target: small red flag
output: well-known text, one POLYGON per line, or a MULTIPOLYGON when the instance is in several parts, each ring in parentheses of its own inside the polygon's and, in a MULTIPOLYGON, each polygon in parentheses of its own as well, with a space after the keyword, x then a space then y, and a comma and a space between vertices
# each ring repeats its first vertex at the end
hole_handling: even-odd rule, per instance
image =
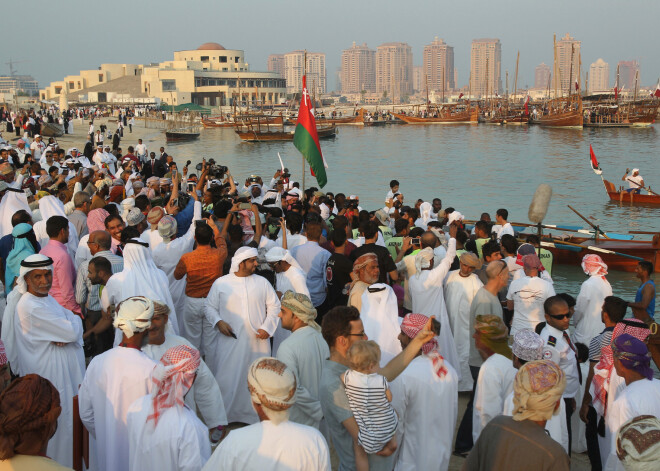
POLYGON ((657 85, 654 93, 652 94, 656 97, 660 97, 660 79, 657 85))
POLYGON ((614 89, 615 96, 615 100, 619 99, 618 98, 618 89, 616 86, 614 89))
POLYGON ((590 143, 590 158, 591 166, 595 173, 599 175, 602 174, 602 170, 601 170, 598 162, 592 147, 590 143))
POLYGON ((464 95, 465 94, 461 93, 460 94, 458 98, 460 100, 464 95))

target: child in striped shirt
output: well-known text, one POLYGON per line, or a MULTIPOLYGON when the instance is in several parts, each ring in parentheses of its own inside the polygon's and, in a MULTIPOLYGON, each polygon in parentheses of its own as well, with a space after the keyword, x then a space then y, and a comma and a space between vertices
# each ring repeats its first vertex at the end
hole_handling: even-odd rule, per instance
POLYGON ((357 441, 354 441, 354 451, 357 471, 369 471, 368 455, 388 450, 392 452, 397 448, 395 434, 398 423, 398 418, 394 409, 391 404, 392 396, 388 382, 385 377, 378 373, 381 353, 377 342, 364 340, 354 343, 347 352, 347 356, 352 368, 344 373, 341 378, 344 385, 349 404, 359 429, 357 441))

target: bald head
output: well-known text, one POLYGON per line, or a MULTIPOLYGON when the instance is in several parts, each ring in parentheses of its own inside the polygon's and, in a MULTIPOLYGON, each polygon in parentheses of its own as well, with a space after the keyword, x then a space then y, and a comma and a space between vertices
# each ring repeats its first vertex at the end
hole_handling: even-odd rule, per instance
POLYGON ((111 237, 109 233, 105 231, 93 231, 89 236, 89 244, 97 244, 98 250, 101 251, 105 251, 110 250, 111 246, 111 237))
POLYGON ((426 231, 421 237, 421 242, 422 248, 424 248, 429 247, 433 249, 437 246, 438 242, 438 239, 434 233, 430 231, 426 231))

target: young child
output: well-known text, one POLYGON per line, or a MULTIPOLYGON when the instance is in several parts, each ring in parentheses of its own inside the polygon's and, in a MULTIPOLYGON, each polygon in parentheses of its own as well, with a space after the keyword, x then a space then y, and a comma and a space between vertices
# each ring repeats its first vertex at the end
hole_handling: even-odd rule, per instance
POLYGON ((352 368, 344 373, 341 379, 344 384, 349 403, 359 429, 357 441, 354 441, 354 449, 357 471, 369 471, 368 454, 374 454, 386 449, 392 451, 396 449, 395 431, 398 424, 398 418, 394 409, 391 404, 392 396, 388 382, 384 377, 376 372, 379 368, 381 352, 377 343, 373 341, 358 341, 351 346, 346 354, 352 368))

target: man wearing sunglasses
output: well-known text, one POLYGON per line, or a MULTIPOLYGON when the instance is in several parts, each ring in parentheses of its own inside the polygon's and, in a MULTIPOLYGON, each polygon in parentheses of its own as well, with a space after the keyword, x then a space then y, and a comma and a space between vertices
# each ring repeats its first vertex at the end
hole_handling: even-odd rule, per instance
POLYGON ((569 456, 572 440, 571 417, 576 408, 576 397, 582 381, 581 372, 576 355, 576 349, 569 335, 569 324, 571 313, 567 302, 559 296, 548 297, 544 303, 544 309, 546 324, 540 334, 546 345, 555 348, 559 354, 559 365, 566 375, 566 386, 563 395, 566 407, 566 416, 569 439, 569 456))

